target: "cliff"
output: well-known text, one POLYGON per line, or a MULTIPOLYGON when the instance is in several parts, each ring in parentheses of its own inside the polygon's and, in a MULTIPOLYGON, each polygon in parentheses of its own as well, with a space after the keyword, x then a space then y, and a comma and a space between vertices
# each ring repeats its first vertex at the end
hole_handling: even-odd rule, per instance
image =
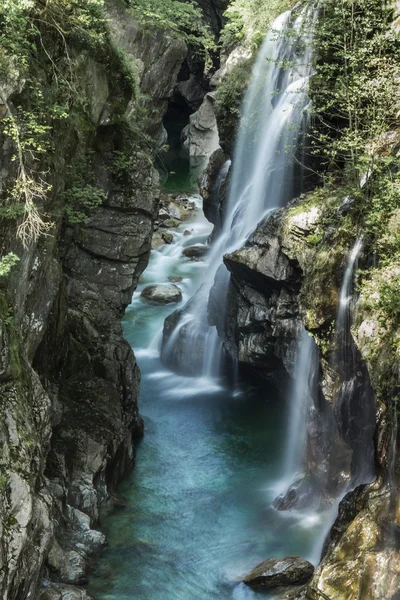
POLYGON ((133 352, 122 336, 121 318, 149 256, 159 193, 159 177, 153 166, 153 136, 160 129, 167 102, 187 50, 184 42, 159 33, 156 38, 142 33, 130 15, 117 3, 109 3, 110 28, 105 13, 76 8, 72 14, 61 1, 48 9, 39 2, 27 8, 8 5, 9 13, 1 12, 1 27, 21 37, 1 49, 0 114, 2 119, 0 188, 1 192, 0 241, 3 271, 0 279, 1 493, 0 510, 0 596, 9 600, 38 597, 38 590, 45 576, 41 598, 86 597, 86 593, 70 586, 84 583, 89 556, 106 543, 103 535, 95 529, 101 508, 117 500, 115 485, 131 469, 134 459, 133 439, 143 432, 137 404, 140 376, 133 352), (19 228, 34 212, 28 201, 35 197, 41 221, 41 236, 31 229, 23 237, 19 228), (17 198, 15 188, 22 171, 31 188, 17 198), (150 101, 141 97, 154 90, 156 81, 157 99, 150 101), (29 48, 24 47, 25 40, 33 39, 29 48))

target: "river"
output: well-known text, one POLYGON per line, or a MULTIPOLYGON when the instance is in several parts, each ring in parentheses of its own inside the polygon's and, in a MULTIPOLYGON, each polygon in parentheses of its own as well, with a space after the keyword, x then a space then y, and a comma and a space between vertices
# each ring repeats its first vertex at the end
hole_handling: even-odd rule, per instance
POLYGON ((181 377, 166 369, 160 362, 158 349, 163 319, 177 307, 151 304, 140 298, 141 289, 150 283, 166 283, 169 277, 182 277, 183 303, 194 293, 207 262, 191 262, 182 255, 183 246, 205 243, 211 230, 200 209, 200 197, 194 196, 197 206, 191 220, 182 224, 174 234, 174 243, 152 251, 151 259, 123 321, 125 336, 134 349, 142 374, 140 410, 145 422, 145 436, 137 445, 136 467, 131 475, 119 488, 127 503, 103 518, 102 527, 108 538, 109 545, 98 561, 88 588, 97 600, 218 600, 255 598, 257 594, 240 583, 240 577, 265 558, 298 554, 316 561, 316 540, 321 537, 322 518, 311 515, 277 511, 270 505, 282 487, 280 479, 283 469, 287 427, 286 402, 272 386, 242 381, 234 391, 213 380, 181 377))

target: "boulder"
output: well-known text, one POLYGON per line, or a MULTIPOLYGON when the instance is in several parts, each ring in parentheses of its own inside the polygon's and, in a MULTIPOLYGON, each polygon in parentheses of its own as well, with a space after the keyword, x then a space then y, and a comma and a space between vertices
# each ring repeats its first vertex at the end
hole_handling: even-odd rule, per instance
POLYGON ((93 600, 93 597, 85 590, 78 588, 74 586, 56 583, 45 582, 41 591, 40 594, 39 600, 93 600))
POLYGON ((172 218, 169 218, 164 221, 160 223, 161 228, 162 227, 169 228, 176 228, 180 225, 180 221, 176 219, 172 218))
POLYGON ((194 260, 202 258, 206 254, 208 250, 207 246, 200 245, 196 246, 190 246, 184 249, 183 254, 185 256, 188 258, 194 259, 194 260))
POLYGON ((249 574, 242 581, 250 587, 255 589, 260 588, 273 590, 279 588, 285 588, 295 585, 301 585, 307 583, 313 575, 314 571, 314 566, 308 561, 297 556, 277 559, 268 559, 261 563, 249 574))
POLYGON ((156 250, 162 246, 165 242, 162 236, 163 235, 158 232, 155 232, 153 235, 152 239, 151 246, 153 250, 156 250))
POLYGON ((149 285, 142 291, 141 296, 146 299, 154 302, 162 304, 166 304, 174 302, 178 302, 182 300, 182 294, 180 290, 176 285, 171 284, 169 285, 149 285))
POLYGON ((163 232, 161 235, 161 237, 164 243, 167 244, 172 244, 173 240, 173 234, 172 234, 169 232, 163 232))

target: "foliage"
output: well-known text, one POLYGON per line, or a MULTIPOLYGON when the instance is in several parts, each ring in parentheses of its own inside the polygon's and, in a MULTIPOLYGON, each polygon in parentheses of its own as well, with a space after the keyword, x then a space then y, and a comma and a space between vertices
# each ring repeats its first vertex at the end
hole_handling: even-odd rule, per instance
POLYGON ((297 3, 293 0, 232 0, 224 14, 225 20, 225 24, 220 39, 223 46, 228 50, 240 43, 256 48, 260 45, 272 21, 281 13, 293 7, 297 3))
POLYGON ((102 204, 106 198, 106 193, 101 188, 88 184, 83 184, 83 187, 73 187, 69 189, 63 194, 66 201, 66 214, 69 223, 74 224, 81 223, 85 221, 93 210, 102 204))
POLYGON ((20 260, 18 256, 11 252, 4 256, 5 257, 0 258, 0 278, 8 275, 12 267, 20 260))
POLYGON ((89 150, 82 142, 67 170, 66 188, 63 194, 65 202, 65 212, 67 220, 70 224, 83 223, 88 217, 94 209, 103 204, 106 198, 106 194, 104 190, 96 185, 95 178, 93 172, 94 153, 89 150))
POLYGON ((394 14, 393 9, 388 3, 371 0, 327 0, 322 4, 319 22, 315 36, 316 73, 311 82, 311 95, 313 102, 313 116, 315 124, 312 137, 311 152, 320 158, 322 164, 325 168, 341 171, 348 182, 359 188, 363 186, 368 187, 369 181, 368 177, 374 169, 378 160, 377 145, 373 143, 395 126, 400 106, 398 83, 400 75, 400 41, 392 26, 394 14))
MULTIPOLYGON (((232 69, 222 80, 217 90, 215 103, 217 110, 221 113, 222 117, 219 124, 222 129, 226 129, 229 138, 233 138, 233 132, 237 128, 239 121, 241 106, 244 94, 251 75, 251 69, 253 58, 237 63, 232 69)), ((221 131, 222 136, 224 137, 224 131, 221 131)))
MULTIPOLYGON (((57 152, 55 146, 55 132, 62 120, 68 121, 66 130, 75 126, 76 115, 85 112, 87 103, 86 89, 80 73, 85 54, 104 64, 109 73, 112 84, 128 89, 132 97, 137 101, 138 89, 138 79, 123 53, 113 43, 110 35, 103 0, 4 0, 0 7, 0 103, 6 107, 5 118, 0 120, 0 133, 12 141, 15 152, 13 159, 14 171, 1 199, 0 217, 18 220, 17 234, 25 246, 47 231, 51 226, 45 214, 45 206, 52 188, 49 177, 57 160, 57 152), (8 98, 12 93, 12 105, 8 98)), ((70 194, 71 200, 67 212, 80 213, 79 218, 103 199, 90 185, 70 194), (82 210, 78 210, 76 203, 79 195, 82 200, 82 210)))
POLYGON ((193 46, 199 51, 208 51, 215 48, 215 43, 211 31, 204 21, 201 10, 193 0, 184 1, 176 0, 129 0, 129 5, 135 18, 143 28, 149 30, 160 29, 166 32, 169 32, 171 36, 178 38, 193 46))

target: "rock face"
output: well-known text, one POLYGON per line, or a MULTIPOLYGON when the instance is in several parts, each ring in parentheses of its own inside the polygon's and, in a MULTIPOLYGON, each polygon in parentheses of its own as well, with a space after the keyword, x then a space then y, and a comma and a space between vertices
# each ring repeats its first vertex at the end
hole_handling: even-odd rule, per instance
POLYGON ((178 302, 182 300, 182 294, 179 288, 175 285, 171 284, 172 285, 152 285, 148 286, 142 291, 141 296, 147 300, 158 303, 163 304, 174 303, 178 302))
POLYGON ((215 227, 213 236, 219 233, 224 219, 224 207, 226 202, 228 191, 230 162, 222 149, 218 148, 210 157, 207 167, 199 177, 199 183, 200 193, 203 199, 203 211, 206 217, 215 227))
MULTIPOLYGON (((142 32, 124 7, 123 3, 111 2, 108 7, 112 33, 118 46, 122 48, 133 62, 135 70, 139 73, 141 90, 147 111, 147 130, 150 135, 162 139, 162 119, 167 109, 168 101, 171 96, 183 61, 187 53, 187 47, 183 41, 172 37, 159 30, 148 33, 142 32)), ((135 112, 135 107, 132 102, 128 107, 127 111, 128 119, 130 114, 135 112)))
POLYGON ((303 326, 299 306, 298 298, 301 282, 301 270, 298 264, 289 257, 279 239, 280 213, 261 224, 243 248, 224 257, 225 264, 231 273, 231 281, 229 289, 225 344, 229 353, 242 364, 258 368, 264 373, 273 373, 276 378, 282 365, 289 374, 293 374, 299 333, 303 326))
POLYGON ((274 590, 278 588, 285 588, 296 585, 301 585, 308 582, 314 574, 314 566, 307 561, 297 556, 293 557, 287 557, 279 559, 270 559, 266 560, 260 564, 242 580, 247 585, 255 589, 274 590))
MULTIPOLYGON (((119 74, 104 63, 79 57, 76 77, 82 84, 82 113, 73 121, 54 129, 55 160, 48 167, 52 189, 45 207, 54 224, 50 235, 24 247, 16 241, 14 222, 0 220, 0 255, 15 252, 20 259, 7 278, 0 279, 0 384, 1 410, 0 509, 0 596, 6 600, 37 598, 42 576, 46 577, 41 600, 86 600, 90 596, 75 586, 85 582, 89 557, 106 543, 104 537, 97 529, 100 507, 113 503, 117 481, 131 469, 134 459, 133 438, 143 432, 137 404, 140 375, 133 352, 122 336, 121 318, 139 278, 147 264, 159 198, 159 180, 147 153, 130 131, 135 103, 119 74), (63 192, 68 182, 68 169, 77 153, 86 147, 91 161, 85 173, 93 187, 102 191, 104 202, 75 219, 65 217, 66 201, 63 192), (129 159, 129 169, 115 170, 115 155, 129 159)), ((154 90, 155 110, 147 131, 157 131, 186 48, 162 36, 154 38, 143 36, 132 22, 120 21, 117 7, 114 35, 130 54, 130 60, 142 63, 142 87, 154 90)), ((0 138, 0 194, 15 176, 12 158, 14 151, 8 139, 0 138)), ((17 79, 14 85, 8 84, 5 104, 0 107, 0 118, 24 100, 20 95, 25 85, 17 79)), ((78 209, 85 200, 77 197, 78 209)))
POLYGON ((206 96, 198 111, 190 116, 190 122, 183 134, 183 145, 189 150, 190 162, 191 168, 196 172, 201 172, 206 167, 210 157, 219 147, 219 138, 217 124, 214 107, 214 94, 209 92, 206 96))

